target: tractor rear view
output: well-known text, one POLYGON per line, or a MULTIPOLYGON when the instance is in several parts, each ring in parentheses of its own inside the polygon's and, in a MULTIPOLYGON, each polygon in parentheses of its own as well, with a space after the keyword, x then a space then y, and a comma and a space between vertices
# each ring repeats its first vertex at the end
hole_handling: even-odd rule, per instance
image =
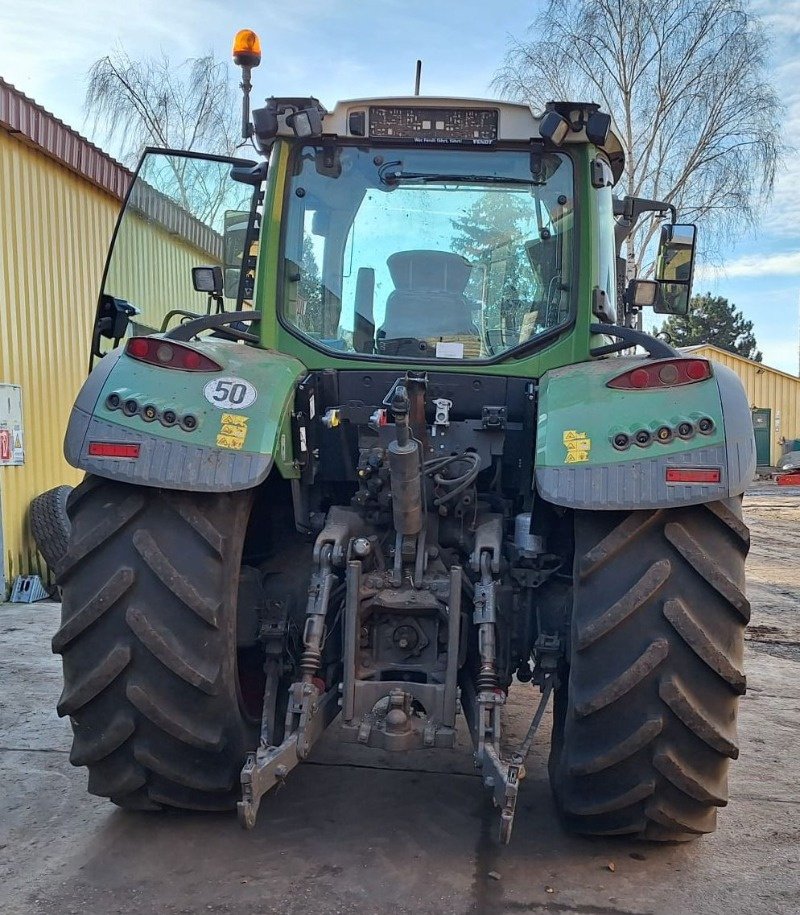
MULTIPOLYGON (((64 617, 53 646, 63 656, 65 687, 57 710, 73 721, 72 763, 89 768, 89 790, 127 808, 237 809, 243 826, 252 827, 264 794, 286 780, 337 716, 342 739, 393 752, 453 747, 459 714, 473 738, 475 765, 499 811, 501 841, 510 839, 521 771, 549 699, 555 699, 549 777, 565 825, 576 832, 677 840, 713 831, 717 808, 726 804, 728 762, 737 756, 736 709, 745 685, 742 663, 747 537, 740 500, 756 464, 750 414, 742 385, 728 369, 682 354, 631 326, 640 310, 686 314, 694 255, 694 227, 677 224, 669 203, 613 196, 624 159, 609 116, 590 103, 553 102, 541 116, 512 103, 412 97, 340 102, 329 112, 313 98, 271 98, 243 122, 262 158, 255 162, 158 149, 145 152, 118 223, 101 291, 92 350, 97 363, 77 398, 64 444, 67 458, 88 475, 70 498, 71 541, 59 568, 64 617), (626 282, 618 246, 645 212, 664 217, 655 279, 626 282), (503 707, 514 678, 529 689, 530 730, 509 754, 502 739, 503 707)), ((239 33, 235 50, 247 95, 259 53, 254 33, 239 33)))

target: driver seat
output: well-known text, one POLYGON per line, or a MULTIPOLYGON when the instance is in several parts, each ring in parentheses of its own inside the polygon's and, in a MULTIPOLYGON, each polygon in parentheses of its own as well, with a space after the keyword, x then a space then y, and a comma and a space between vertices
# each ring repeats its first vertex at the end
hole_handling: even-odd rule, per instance
POLYGON ((386 261, 395 288, 387 298, 384 321, 378 332, 378 340, 414 339, 431 343, 442 341, 464 342, 466 356, 478 355, 480 343, 472 318, 470 303, 464 293, 470 276, 471 266, 465 258, 455 253, 431 250, 412 250, 393 253, 386 261))

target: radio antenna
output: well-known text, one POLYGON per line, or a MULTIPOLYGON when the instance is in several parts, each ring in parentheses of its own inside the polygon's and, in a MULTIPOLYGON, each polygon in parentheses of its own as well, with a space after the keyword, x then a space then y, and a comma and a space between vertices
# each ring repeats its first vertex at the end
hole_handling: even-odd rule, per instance
POLYGON ((422 65, 422 61, 418 59, 416 62, 414 96, 420 96, 420 88, 422 65))

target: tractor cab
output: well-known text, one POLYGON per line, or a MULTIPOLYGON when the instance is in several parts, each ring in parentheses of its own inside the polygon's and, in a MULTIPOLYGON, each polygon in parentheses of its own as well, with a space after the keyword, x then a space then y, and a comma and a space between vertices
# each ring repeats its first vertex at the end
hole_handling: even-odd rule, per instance
MULTIPOLYGON (((525 365, 521 373, 537 375, 563 357, 542 356, 555 342, 568 342, 572 360, 588 359, 594 322, 613 336, 615 324, 629 325, 643 303, 660 310, 677 311, 666 283, 639 280, 627 290, 617 247, 625 234, 625 208, 612 198, 624 158, 608 117, 593 104, 551 103, 540 118, 520 103, 413 97, 340 102, 329 112, 314 98, 269 99, 244 129, 264 158, 262 162, 148 148, 137 171, 108 258, 92 350, 97 357, 128 335, 165 333, 205 315, 204 334, 292 352, 311 367, 330 359, 467 368, 471 363, 525 365)), ((683 232, 680 281, 669 289, 689 290, 694 249, 683 232)), ((669 210, 657 201, 636 201, 635 219, 646 209, 669 210)), ((659 265, 675 265, 662 244, 659 265)))

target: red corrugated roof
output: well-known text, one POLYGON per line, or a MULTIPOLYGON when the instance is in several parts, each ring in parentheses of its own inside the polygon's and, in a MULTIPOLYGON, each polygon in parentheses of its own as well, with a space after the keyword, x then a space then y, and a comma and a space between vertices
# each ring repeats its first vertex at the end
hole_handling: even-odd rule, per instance
POLYGON ((0 77, 0 127, 10 133, 19 135, 36 148, 60 164, 121 200, 126 192, 133 174, 120 163, 31 99, 0 77))

